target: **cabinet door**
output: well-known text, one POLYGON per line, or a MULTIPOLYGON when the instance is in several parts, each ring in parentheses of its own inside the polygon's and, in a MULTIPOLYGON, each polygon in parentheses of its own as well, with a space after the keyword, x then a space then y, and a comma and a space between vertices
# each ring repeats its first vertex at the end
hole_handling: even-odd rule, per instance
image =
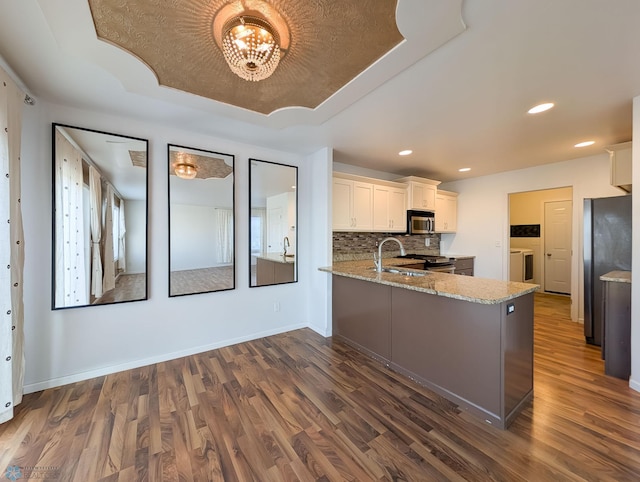
POLYGON ((389 195, 389 215, 391 231, 394 232, 406 232, 407 227, 406 206, 406 190, 399 188, 391 188, 389 195))
POLYGON ((378 231, 389 231, 391 227, 390 222, 390 213, 389 209, 390 205, 390 188, 386 186, 374 185, 373 188, 373 230, 378 231))
POLYGON ((444 194, 436 194, 435 232, 455 232, 457 228, 457 198, 453 196, 449 196, 444 194))
POLYGON ((424 208, 428 210, 437 210, 436 205, 436 197, 437 187, 433 185, 425 184, 423 190, 424 188, 424 208))
POLYGON ((433 185, 420 183, 416 182, 412 182, 410 186, 410 209, 415 209, 436 210, 436 200, 435 202, 437 188, 433 185))
POLYGON ((354 223, 352 211, 353 209, 353 181, 339 178, 333 178, 333 193, 332 197, 333 207, 333 230, 338 231, 348 231, 354 228, 354 223))
POLYGON ((356 181, 353 181, 353 205, 352 216, 354 219, 354 230, 360 231, 364 230, 369 231, 373 229, 373 184, 356 181))
POLYGON ((419 183, 413 182, 410 187, 410 197, 411 195, 410 203, 412 209, 426 209, 426 185, 419 183))

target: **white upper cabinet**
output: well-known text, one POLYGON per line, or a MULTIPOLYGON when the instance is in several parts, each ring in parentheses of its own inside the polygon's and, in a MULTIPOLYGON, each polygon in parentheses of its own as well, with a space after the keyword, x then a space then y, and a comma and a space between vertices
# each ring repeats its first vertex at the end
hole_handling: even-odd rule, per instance
POLYGON ((352 211, 354 220, 353 221, 355 230, 363 230, 370 231, 373 226, 373 185, 364 182, 354 181, 353 196, 353 206, 352 211))
POLYGON ((458 194, 456 193, 439 190, 436 195, 435 228, 435 233, 452 233, 457 231, 457 198, 458 194))
POLYGON ((403 184, 340 173, 334 173, 333 184, 333 231, 406 232, 406 188, 403 184))
POLYGON ((333 231, 371 231, 373 228, 373 186, 372 184, 339 177, 333 177, 333 231))
POLYGON ((373 230, 387 232, 406 232, 406 188, 402 187, 393 187, 388 185, 374 184, 374 221, 373 230))
POLYGON ((409 176, 394 180, 397 182, 405 183, 408 188, 408 202, 407 209, 436 211, 436 198, 437 186, 441 182, 413 176, 409 176))
POLYGON ((610 181, 612 185, 619 188, 628 193, 632 192, 632 141, 609 146, 605 148, 610 156, 610 181))

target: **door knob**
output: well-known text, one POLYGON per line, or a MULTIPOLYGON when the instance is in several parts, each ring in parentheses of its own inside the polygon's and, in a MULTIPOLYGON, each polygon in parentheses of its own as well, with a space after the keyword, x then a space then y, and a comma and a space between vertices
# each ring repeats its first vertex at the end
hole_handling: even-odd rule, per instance
POLYGON ((548 257, 551 257, 551 253, 546 253, 547 258, 548 257))

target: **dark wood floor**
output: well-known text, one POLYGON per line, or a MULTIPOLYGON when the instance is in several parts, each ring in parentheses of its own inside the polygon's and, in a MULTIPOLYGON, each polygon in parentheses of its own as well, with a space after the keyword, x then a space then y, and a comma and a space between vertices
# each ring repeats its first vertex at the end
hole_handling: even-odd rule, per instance
POLYGON ((537 295, 535 325, 535 399, 505 432, 487 425, 438 396, 343 345, 304 329, 45 391, 27 395, 12 421, 0 426, 0 477, 4 477, 7 466, 17 466, 39 478, 48 469, 48 480, 110 482, 136 480, 191 481, 368 481, 491 480, 514 481, 601 480, 640 481, 640 394, 629 389, 626 381, 604 376, 598 350, 584 344, 580 326, 569 321, 567 300, 561 297, 537 295))

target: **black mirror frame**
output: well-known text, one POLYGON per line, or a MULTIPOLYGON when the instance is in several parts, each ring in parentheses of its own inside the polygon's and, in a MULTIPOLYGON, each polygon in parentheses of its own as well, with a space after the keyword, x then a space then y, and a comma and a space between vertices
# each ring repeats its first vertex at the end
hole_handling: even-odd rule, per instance
POLYGON ((52 251, 51 260, 51 310, 53 311, 82 308, 97 306, 106 306, 116 304, 128 303, 148 300, 149 296, 149 173, 148 169, 149 159, 149 140, 142 138, 121 134, 65 124, 53 122, 51 132, 52 159, 51 182, 52 187, 51 218, 51 247, 52 251), (145 250, 144 297, 128 300, 123 300, 106 303, 55 307, 56 278, 56 191, 55 187, 56 167, 56 131, 57 127, 73 129, 104 135, 120 137, 126 139, 143 142, 146 144, 145 190, 145 250))
POLYGON ((249 265, 248 269, 249 273, 249 288, 257 288, 267 286, 275 286, 285 284, 297 283, 299 278, 298 274, 299 258, 298 254, 299 250, 298 223, 299 212, 298 179, 298 166, 275 162, 262 160, 254 158, 248 158, 249 173, 248 206, 248 245, 249 265), (258 284, 253 285, 251 281, 252 274, 251 271, 251 221, 252 199, 252 162, 257 162, 295 169, 295 197, 296 211, 295 215, 296 243, 296 247, 294 267, 294 277, 293 281, 280 282, 260 285, 258 284))
POLYGON ((221 152, 169 143, 167 147, 167 198, 168 202, 167 207, 168 211, 167 216, 168 262, 168 283, 167 290, 169 298, 173 298, 201 294, 221 292, 234 290, 237 284, 236 273, 236 247, 237 233, 235 192, 236 186, 236 175, 235 166, 236 162, 235 155, 221 152), (232 287, 214 290, 175 294, 171 294, 171 197, 171 176, 170 172, 171 166, 171 148, 176 148, 202 152, 208 154, 215 154, 232 158, 233 163, 232 172, 233 180, 231 198, 233 206, 233 268, 232 272, 233 280, 232 287))

